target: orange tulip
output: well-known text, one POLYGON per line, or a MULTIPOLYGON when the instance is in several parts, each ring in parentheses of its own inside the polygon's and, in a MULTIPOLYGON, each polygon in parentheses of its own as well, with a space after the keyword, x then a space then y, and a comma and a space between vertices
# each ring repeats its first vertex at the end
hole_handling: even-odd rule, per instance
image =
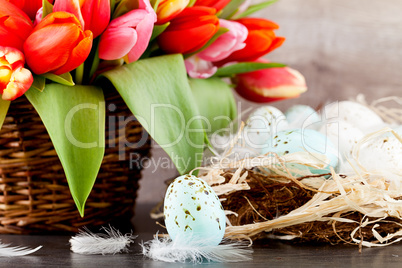
POLYGON ((225 7, 230 1, 231 0, 197 0, 194 5, 195 6, 205 6, 214 8, 218 11, 219 11, 225 7))
POLYGON ((90 52, 92 45, 93 36, 91 31, 83 31, 80 23, 74 15, 66 12, 53 12, 44 18, 35 28, 24 44, 24 52, 26 59, 28 65, 35 74, 41 74, 49 72, 59 75, 70 71, 76 68, 83 63, 88 56, 90 52))
MULTIPOLYGON (((38 10, 42 7, 42 0, 7 0, 12 3, 24 11, 31 19, 35 19, 36 14, 38 10)), ((54 0, 47 0, 48 2, 53 3, 54 0)))
POLYGON ((275 36, 274 30, 280 27, 276 24, 268 20, 256 18, 243 18, 236 21, 247 27, 249 33, 247 38, 245 42, 246 43, 246 47, 231 54, 223 63, 237 61, 253 61, 263 56, 277 48, 281 46, 285 39, 285 38, 275 36))
POLYGON ((0 0, 0 46, 9 47, 14 47, 21 50, 24 42, 32 30, 33 26, 31 21, 29 17, 20 9, 13 4, 3 0, 0 0))
POLYGON ((2 99, 11 101, 19 97, 25 93, 30 87, 33 82, 33 78, 31 72, 24 68, 24 56, 21 51, 14 48, 0 46, 0 94, 2 94, 2 99))
POLYGON ((215 14, 215 9, 206 7, 190 7, 192 8, 187 8, 172 20, 167 28, 158 38, 158 43, 161 49, 169 53, 181 53, 186 54, 194 52, 198 50, 204 46, 218 30, 219 26, 219 20, 215 14))
POLYGON ((156 11, 157 17, 157 23, 155 24, 163 24, 169 21, 175 17, 185 9, 189 2, 189 0, 161 0, 156 11))

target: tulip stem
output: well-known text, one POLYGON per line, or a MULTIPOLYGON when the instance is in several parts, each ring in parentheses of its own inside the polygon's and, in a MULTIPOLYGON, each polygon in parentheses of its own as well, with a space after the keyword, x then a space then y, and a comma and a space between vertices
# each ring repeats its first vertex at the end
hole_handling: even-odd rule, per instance
POLYGON ((82 84, 83 80, 84 68, 84 63, 83 63, 78 67, 76 68, 75 73, 75 79, 76 84, 82 84))

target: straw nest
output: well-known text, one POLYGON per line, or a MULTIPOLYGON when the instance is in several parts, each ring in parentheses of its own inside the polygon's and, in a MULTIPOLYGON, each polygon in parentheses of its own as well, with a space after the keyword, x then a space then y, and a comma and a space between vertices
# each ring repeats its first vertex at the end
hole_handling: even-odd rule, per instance
MULTIPOLYGON (((354 174, 343 175, 337 173, 332 169, 330 173, 319 175, 308 174, 294 167, 302 165, 322 169, 328 161, 323 155, 301 152, 279 157, 273 153, 250 158, 235 160, 232 156, 236 146, 237 138, 235 137, 225 152, 210 159, 211 164, 200 169, 199 176, 210 184, 220 198, 227 215, 227 226, 225 236, 231 238, 245 238, 249 239, 272 238, 305 242, 345 243, 368 247, 389 245, 402 240, 402 171, 395 173, 392 181, 387 177, 390 172, 371 171, 359 164, 359 150, 367 142, 386 133, 393 135, 402 143, 402 138, 389 127, 363 137, 353 150, 353 162, 354 174), (292 169, 284 163, 296 163, 292 169)), ((400 108, 387 108, 383 103, 393 100, 402 106, 402 98, 388 98, 376 102, 369 106, 384 118, 384 122, 401 124, 402 112, 400 108)))

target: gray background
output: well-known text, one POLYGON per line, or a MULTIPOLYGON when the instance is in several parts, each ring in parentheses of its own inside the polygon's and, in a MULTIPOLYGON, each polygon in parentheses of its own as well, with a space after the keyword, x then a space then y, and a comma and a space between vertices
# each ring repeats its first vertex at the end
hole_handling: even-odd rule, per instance
MULTIPOLYGON (((283 110, 297 103, 310 105, 316 107, 330 101, 349 99, 355 97, 359 93, 364 93, 369 101, 383 97, 393 95, 402 96, 402 0, 385 0, 381 1, 367 0, 281 0, 255 15, 272 20, 280 25, 277 34, 287 38, 282 47, 267 56, 269 60, 284 63, 298 70, 305 76, 309 90, 298 99, 277 102, 273 105, 283 110)), ((165 188, 164 181, 176 175, 175 168, 156 168, 150 160, 149 166, 143 173, 139 195, 138 202, 156 202, 163 198, 165 188)), ((153 148, 153 161, 163 160, 167 158, 162 149, 153 148)), ((242 99, 242 107, 257 106, 242 99)))

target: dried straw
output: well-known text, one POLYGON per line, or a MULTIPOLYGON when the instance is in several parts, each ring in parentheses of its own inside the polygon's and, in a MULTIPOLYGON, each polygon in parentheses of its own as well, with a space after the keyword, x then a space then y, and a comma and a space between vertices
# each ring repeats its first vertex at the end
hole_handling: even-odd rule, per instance
MULTIPOLYGON (((228 223, 225 236, 231 238, 246 238, 253 239, 269 237, 299 241, 315 241, 335 243, 348 243, 368 247, 389 245, 402 240, 402 194, 401 183, 393 183, 387 177, 387 170, 374 172, 362 166, 359 162, 359 153, 364 144, 387 132, 392 133, 402 144, 402 138, 389 127, 365 136, 356 146, 353 152, 355 174, 347 176, 338 174, 332 169, 330 174, 314 175, 299 167, 306 166, 322 169, 329 162, 324 156, 303 152, 291 154, 279 157, 273 153, 235 161, 232 156, 232 151, 239 136, 235 136, 229 148, 220 155, 210 159, 211 164, 200 169, 200 177, 207 181, 219 196, 226 211, 228 223), (284 163, 296 163, 291 168, 284 163)), ((395 108, 389 109, 380 105, 386 101, 393 101, 402 105, 402 98, 393 97, 379 100, 368 106, 374 109, 386 122, 400 124, 402 116, 402 109, 395 108)), ((402 174, 395 174, 399 178, 402 183, 402 174)))

